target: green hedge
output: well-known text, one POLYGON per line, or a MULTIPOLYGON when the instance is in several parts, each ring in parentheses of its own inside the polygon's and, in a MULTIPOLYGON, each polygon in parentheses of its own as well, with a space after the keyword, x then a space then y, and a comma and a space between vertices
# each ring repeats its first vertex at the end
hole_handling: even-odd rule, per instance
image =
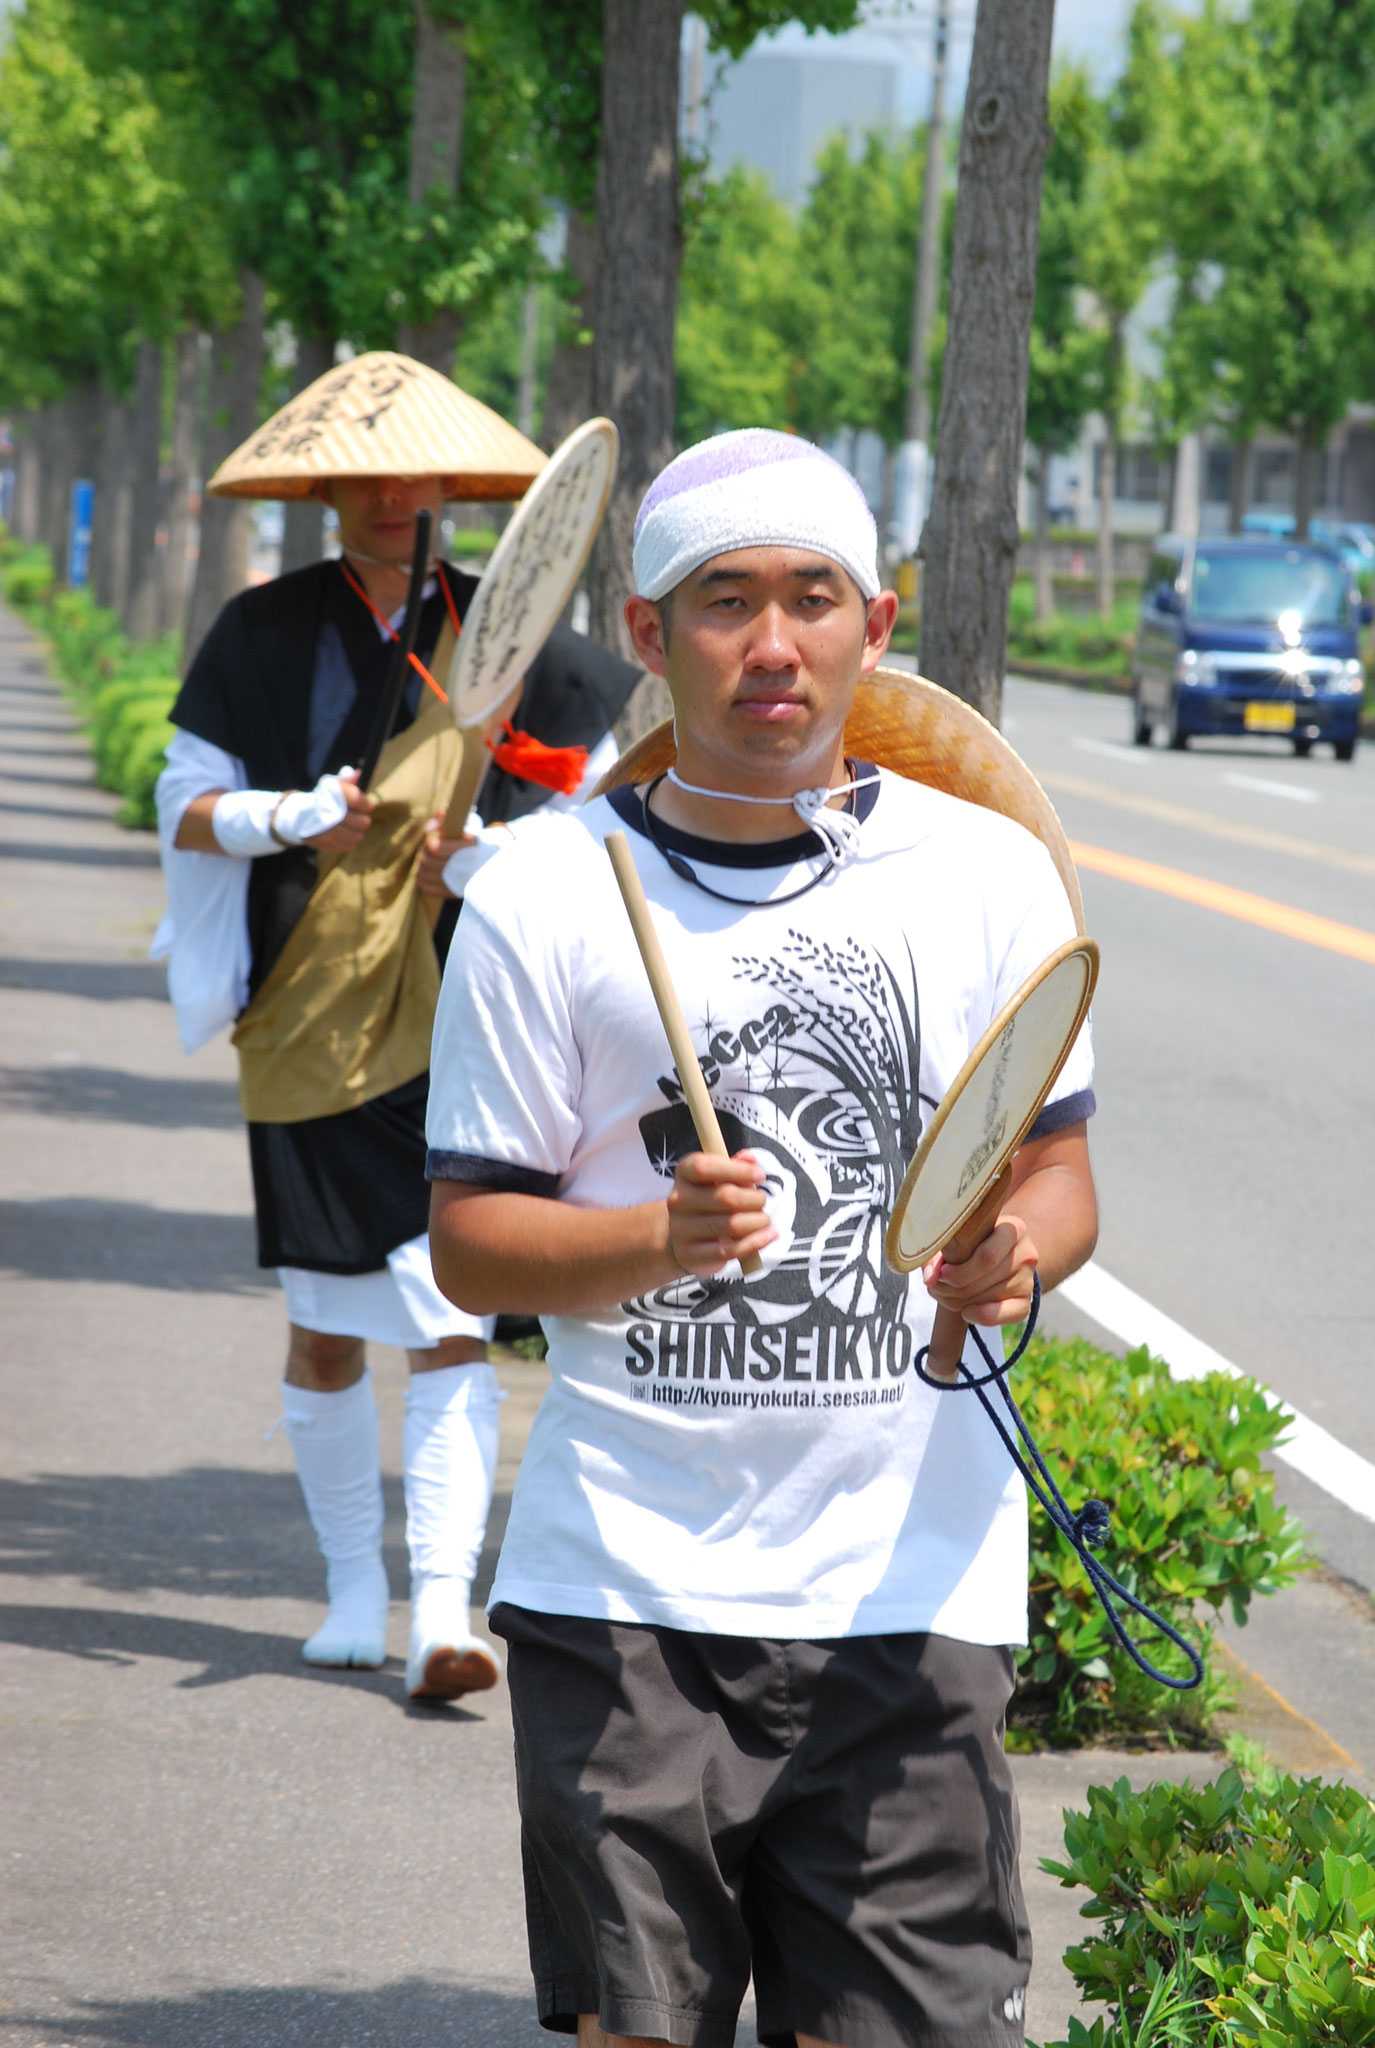
POLYGON ((1110 620, 1093 613, 1054 611, 1046 621, 1036 622, 1034 587, 1030 578, 1021 575, 1014 580, 1009 605, 1009 631, 1007 657, 1010 666, 1020 659, 1111 676, 1126 676, 1140 608, 1136 595, 1118 597, 1110 620))
MULTIPOLYGON (((1100 1555, 1110 1571, 1196 1644, 1208 1673, 1199 1691, 1170 1692, 1142 1674, 1117 1643, 1077 1557, 1032 1505, 1029 1644, 1021 1653, 1010 1746, 1024 1747, 1037 1738, 1063 1745, 1128 1733, 1197 1739, 1205 1735, 1227 1692, 1213 1665, 1211 1617, 1226 1610, 1243 1623, 1252 1598, 1290 1585, 1306 1567, 1304 1531, 1275 1497, 1273 1475, 1260 1464, 1285 1428, 1255 1381, 1222 1376, 1172 1382, 1166 1365, 1140 1348, 1123 1358, 1082 1341, 1035 1338, 1015 1375, 1015 1396, 1071 1508, 1094 1496, 1109 1504, 1113 1530, 1100 1555)), ((1180 1651, 1131 1616, 1128 1629, 1160 1669, 1183 1676, 1188 1668, 1180 1651)))
POLYGON ((99 786, 124 797, 117 819, 131 828, 151 828, 157 823, 152 794, 173 729, 166 716, 178 691, 176 636, 140 643, 128 642, 114 613, 96 606, 87 593, 57 590, 47 549, 19 546, 0 533, 0 595, 41 633, 50 647, 58 674, 89 732, 99 786))
POLYGON ((1250 1785, 1231 1767, 1211 1786, 1156 1784, 1134 1794, 1126 1781, 1089 1790, 1087 1812, 1066 1813, 1065 1861, 1042 1864, 1067 1887, 1086 1887, 1092 1895, 1081 1914, 1099 1923, 1099 1933, 1066 1951, 1064 1961, 1085 1999, 1111 2008, 1090 2025, 1071 2018, 1067 2040, 1046 2048, 1268 2048, 1348 2048, 1375 2042, 1375 1806, 1354 1787, 1263 1772, 1250 1785))

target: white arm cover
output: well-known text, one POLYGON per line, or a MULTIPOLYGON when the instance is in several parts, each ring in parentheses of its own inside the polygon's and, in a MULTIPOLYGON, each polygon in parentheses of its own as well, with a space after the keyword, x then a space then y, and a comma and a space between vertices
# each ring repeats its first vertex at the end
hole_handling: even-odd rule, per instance
POLYGON ((213 834, 225 854, 242 858, 264 857, 284 851, 283 842, 295 845, 340 823, 348 812, 338 775, 324 775, 312 791, 279 792, 241 789, 227 790, 214 807, 211 822, 213 834))
POLYGON ((184 1050, 192 1053, 234 1020, 246 1002, 251 958, 247 927, 248 862, 175 847, 176 835, 187 806, 197 796, 216 789, 243 790, 246 777, 242 761, 194 735, 178 731, 167 749, 167 762, 155 791, 168 908, 150 948, 151 958, 169 960, 168 985, 184 1050))
MULTIPOLYGON (((464 830, 477 841, 473 846, 460 849, 451 856, 443 871, 444 884, 452 896, 462 897, 474 876, 508 841, 508 828, 502 826, 486 827, 475 809, 470 814, 464 830)), ((619 749, 613 734, 608 732, 590 753, 582 779, 577 790, 567 795, 555 793, 540 807, 541 811, 560 812, 576 809, 587 800, 596 785, 619 757, 619 749)))
POLYGON ((473 837, 476 844, 458 849, 446 862, 443 872, 443 883, 453 897, 462 897, 474 876, 509 840, 509 830, 503 826, 486 827, 476 810, 472 810, 466 823, 465 832, 473 837))

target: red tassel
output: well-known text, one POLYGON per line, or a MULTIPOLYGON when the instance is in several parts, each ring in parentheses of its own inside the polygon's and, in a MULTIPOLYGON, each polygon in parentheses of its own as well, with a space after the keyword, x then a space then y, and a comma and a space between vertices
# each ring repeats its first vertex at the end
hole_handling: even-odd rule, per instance
POLYGON ((581 746, 561 748, 550 747, 525 731, 517 731, 508 720, 503 728, 508 738, 495 746, 488 741, 497 765, 516 777, 565 795, 573 795, 581 785, 587 766, 588 750, 581 746))

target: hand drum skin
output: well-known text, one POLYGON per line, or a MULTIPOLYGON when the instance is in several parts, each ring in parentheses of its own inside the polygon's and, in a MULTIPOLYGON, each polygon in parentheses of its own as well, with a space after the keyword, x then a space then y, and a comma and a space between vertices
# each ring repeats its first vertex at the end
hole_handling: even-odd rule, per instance
MULTIPOLYGON (((1099 952, 1093 940, 1078 936, 1058 948, 1027 981, 985 1032, 942 1100, 908 1169, 885 1238, 885 1256, 892 1269, 906 1273, 924 1266, 939 1250, 966 1260, 993 1227, 1005 1196, 1012 1158, 1035 1121, 1070 1052, 1089 1008, 1098 974, 1099 952)), ((938 1307, 929 1363, 932 1373, 954 1378, 967 1327, 957 1312, 938 1307)))
POLYGON ((461 833, 487 761, 481 729, 506 708, 521 686, 526 667, 542 647, 575 588, 604 516, 618 464, 618 435, 611 421, 593 418, 565 439, 523 498, 496 547, 464 621, 445 685, 455 723, 466 734, 464 754, 446 822, 447 831, 461 833))

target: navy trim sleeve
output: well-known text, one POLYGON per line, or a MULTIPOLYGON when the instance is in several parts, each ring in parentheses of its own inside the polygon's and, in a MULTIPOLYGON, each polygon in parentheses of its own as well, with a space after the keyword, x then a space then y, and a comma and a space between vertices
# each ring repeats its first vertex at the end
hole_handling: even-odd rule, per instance
POLYGON ((1091 1117, 1096 1111, 1096 1098, 1092 1088, 1085 1088, 1045 1105, 1027 1134, 1026 1142, 1046 1137, 1060 1131, 1077 1122, 1091 1117))
POLYGON ((429 1149, 426 1161, 426 1178, 430 1181, 454 1181, 502 1192, 510 1192, 553 1198, 558 1192, 561 1176, 513 1163, 460 1152, 429 1149))

